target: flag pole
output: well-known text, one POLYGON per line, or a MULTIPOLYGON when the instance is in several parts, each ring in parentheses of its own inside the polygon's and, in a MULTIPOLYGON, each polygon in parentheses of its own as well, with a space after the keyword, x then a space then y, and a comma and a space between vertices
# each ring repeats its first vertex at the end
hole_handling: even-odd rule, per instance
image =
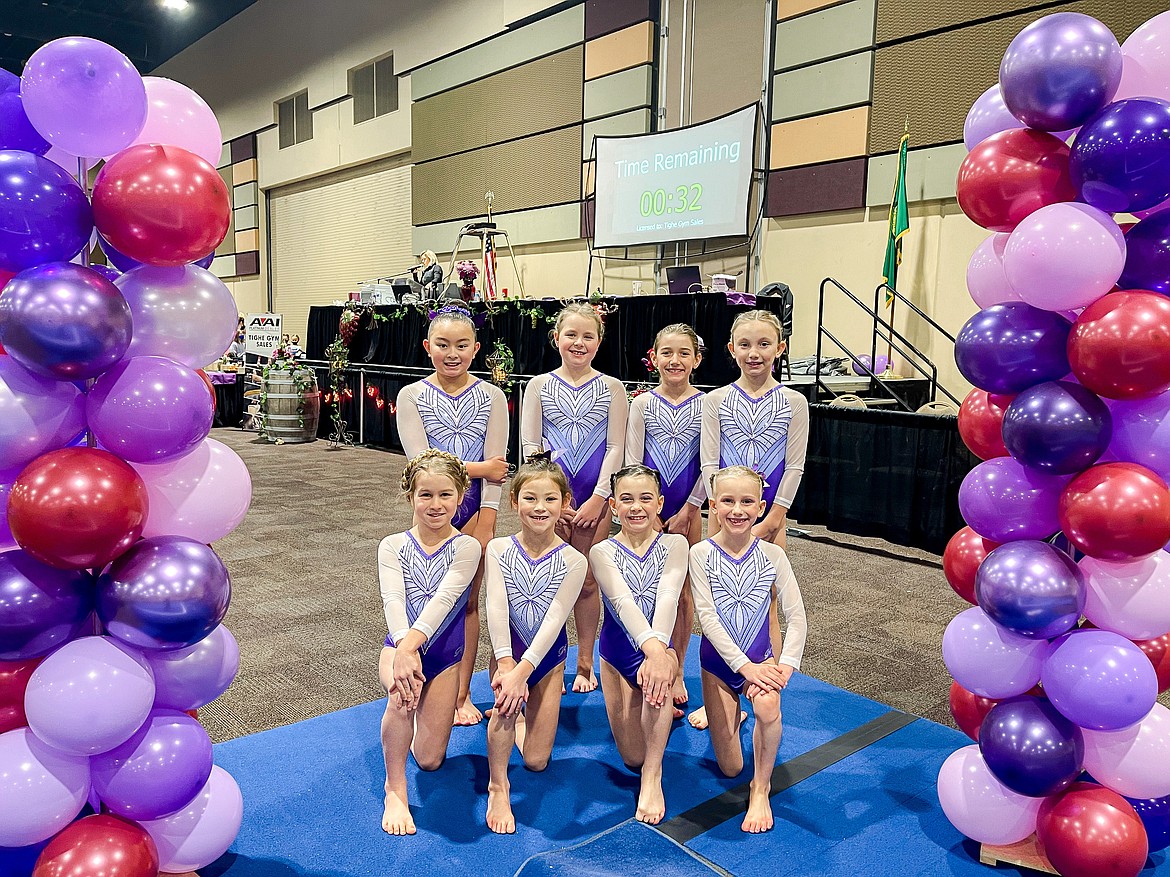
POLYGON ((902 255, 902 237, 909 231, 909 223, 906 187, 906 168, 909 139, 909 119, 907 115, 905 122, 904 131, 899 143, 898 160, 889 214, 887 246, 883 271, 883 279, 888 288, 885 297, 889 315, 887 323, 887 351, 886 366, 882 373, 883 378, 892 375, 893 338, 896 312, 897 275, 902 255))

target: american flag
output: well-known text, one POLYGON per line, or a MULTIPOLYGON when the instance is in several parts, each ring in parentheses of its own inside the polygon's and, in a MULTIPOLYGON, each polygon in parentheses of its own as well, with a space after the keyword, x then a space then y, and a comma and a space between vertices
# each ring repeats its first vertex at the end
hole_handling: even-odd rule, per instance
POLYGON ((498 291, 496 267, 496 254, 492 235, 488 231, 484 239, 484 269, 483 292, 485 300, 496 300, 498 291))

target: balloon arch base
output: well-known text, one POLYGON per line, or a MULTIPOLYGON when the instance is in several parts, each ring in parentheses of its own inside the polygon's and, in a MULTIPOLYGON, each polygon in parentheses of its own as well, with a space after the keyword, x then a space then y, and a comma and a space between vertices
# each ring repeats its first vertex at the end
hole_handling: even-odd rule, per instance
POLYGON ((980 848, 979 862, 994 867, 1001 864, 1019 866, 1038 872, 1050 874, 1059 874, 1041 850, 1036 833, 1017 843, 1004 845, 982 844, 980 848))

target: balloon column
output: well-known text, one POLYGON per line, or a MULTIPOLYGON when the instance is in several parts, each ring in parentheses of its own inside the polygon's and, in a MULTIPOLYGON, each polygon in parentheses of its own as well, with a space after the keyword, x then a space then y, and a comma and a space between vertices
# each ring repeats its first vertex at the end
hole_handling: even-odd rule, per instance
POLYGON ((1170 431, 1170 211, 1170 161, 1170 11, 1143 24, 1122 46, 1099 20, 1068 11, 1041 18, 1016 35, 1002 59, 999 81, 974 103, 965 128, 969 152, 958 175, 958 199, 969 219, 995 233, 976 249, 967 271, 968 287, 980 310, 961 328, 954 351, 960 372, 975 386, 959 410, 959 431, 970 449, 982 459, 961 485, 958 504, 968 525, 947 545, 943 566, 952 588, 974 605, 953 619, 943 636, 943 658, 954 679, 950 701, 957 724, 976 741, 948 757, 937 779, 940 802, 954 826, 977 842, 1009 845, 1035 833, 1048 859, 1061 875, 1137 875, 1149 852, 1170 845, 1170 711, 1155 701, 1170 681, 1165 664, 1170 620, 1170 431), (1116 213, 1134 213, 1142 220, 1123 235, 1116 213))
POLYGON ((193 91, 167 80, 143 78, 117 49, 88 38, 65 38, 46 44, 31 57, 21 77, 0 77, 0 871, 6 874, 144 877, 203 868, 224 853, 238 832, 242 816, 241 793, 229 774, 212 764, 212 741, 193 713, 225 691, 239 667, 238 645, 222 623, 231 594, 228 571, 209 544, 232 531, 245 516, 252 491, 247 469, 234 451, 208 437, 215 407, 199 369, 225 351, 236 331, 236 304, 222 281, 197 264, 223 239, 231 216, 227 188, 214 166, 222 137, 212 112, 193 91), (100 272, 73 261, 87 248, 95 229, 127 258, 123 274, 100 272), (90 197, 70 171, 102 157, 106 160, 90 197))

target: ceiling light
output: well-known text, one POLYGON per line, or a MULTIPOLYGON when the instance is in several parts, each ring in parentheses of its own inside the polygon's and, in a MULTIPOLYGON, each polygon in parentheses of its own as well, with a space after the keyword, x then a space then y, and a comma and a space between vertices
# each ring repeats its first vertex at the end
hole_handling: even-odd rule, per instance
POLYGON ((186 9, 189 4, 188 0, 161 0, 161 5, 166 9, 177 11, 182 11, 186 9))

